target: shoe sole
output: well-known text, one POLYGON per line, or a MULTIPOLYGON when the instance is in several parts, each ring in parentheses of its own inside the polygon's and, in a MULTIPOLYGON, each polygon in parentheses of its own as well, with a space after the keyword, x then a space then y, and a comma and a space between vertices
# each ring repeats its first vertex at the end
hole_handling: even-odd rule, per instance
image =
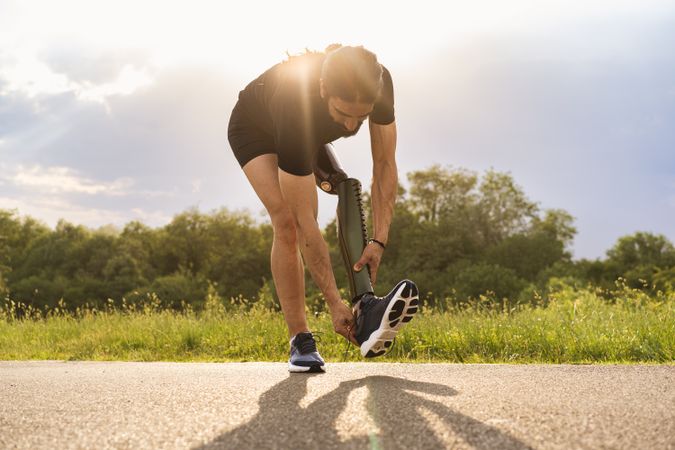
POLYGON ((386 309, 380 325, 360 347, 362 356, 366 358, 370 358, 380 356, 384 354, 392 347, 395 337, 402 327, 411 320, 418 310, 419 305, 418 290, 415 284, 409 281, 405 281, 393 297, 386 309))
POLYGON ((325 373, 325 365, 300 366, 295 365, 289 362, 289 372, 294 373, 325 373))

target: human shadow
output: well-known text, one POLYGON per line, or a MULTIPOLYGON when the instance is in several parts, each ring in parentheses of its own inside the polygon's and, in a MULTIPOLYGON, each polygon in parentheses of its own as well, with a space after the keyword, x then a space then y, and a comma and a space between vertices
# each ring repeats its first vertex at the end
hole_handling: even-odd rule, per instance
POLYGON ((441 448, 462 443, 476 449, 496 449, 522 450, 532 448, 503 431, 465 415, 437 401, 427 399, 415 393, 449 397, 458 394, 455 390, 445 385, 411 380, 387 376, 371 376, 355 380, 344 381, 334 390, 317 399, 304 409, 299 403, 306 396, 308 376, 292 375, 271 388, 260 397, 258 413, 248 422, 197 448, 207 450, 220 449, 277 448, 282 449, 327 448, 441 448), (335 425, 339 415, 345 409, 350 392, 364 386, 368 387, 368 398, 366 402, 368 413, 379 429, 378 435, 352 437, 346 440, 341 440, 335 425), (430 412, 434 426, 422 415, 421 411, 430 412), (449 444, 444 438, 461 440, 449 444), (449 432, 451 436, 438 437, 449 432))

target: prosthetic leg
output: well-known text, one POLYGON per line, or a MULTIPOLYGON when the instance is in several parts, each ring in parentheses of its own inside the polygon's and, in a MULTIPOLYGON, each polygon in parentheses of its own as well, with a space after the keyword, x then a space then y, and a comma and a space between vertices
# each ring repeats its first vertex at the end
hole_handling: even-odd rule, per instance
POLYGON ((337 219, 339 244, 349 281, 353 304, 365 294, 374 293, 370 278, 369 268, 357 272, 353 270, 354 264, 359 260, 367 243, 367 233, 361 195, 361 183, 356 179, 348 177, 339 162, 331 145, 327 144, 319 148, 314 165, 314 173, 317 185, 325 192, 338 196, 337 219))
POLYGON ((418 309, 418 288, 411 280, 402 280, 385 297, 375 297, 370 279, 369 268, 356 273, 352 268, 362 254, 367 242, 367 234, 361 196, 361 185, 359 181, 348 177, 339 163, 331 145, 327 144, 319 149, 314 166, 314 172, 317 185, 324 191, 338 196, 337 218, 339 243, 350 285, 355 323, 354 336, 360 347, 361 355, 368 358, 384 355, 392 345, 397 334, 402 327, 413 318, 418 309))

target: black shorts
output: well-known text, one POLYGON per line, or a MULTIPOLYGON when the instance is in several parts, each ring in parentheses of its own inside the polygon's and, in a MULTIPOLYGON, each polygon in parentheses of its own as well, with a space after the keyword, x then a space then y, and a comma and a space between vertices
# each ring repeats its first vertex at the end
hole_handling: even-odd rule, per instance
POLYGON ((276 154, 273 137, 256 126, 253 121, 248 118, 240 103, 238 101, 232 111, 228 127, 228 139, 233 152, 241 167, 256 157, 265 154, 276 154))

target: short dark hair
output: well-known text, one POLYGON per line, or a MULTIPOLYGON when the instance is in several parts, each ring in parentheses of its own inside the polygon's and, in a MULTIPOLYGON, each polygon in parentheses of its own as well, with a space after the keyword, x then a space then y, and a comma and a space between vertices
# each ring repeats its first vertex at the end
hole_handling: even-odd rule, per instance
POLYGON ((337 96, 343 100, 351 102, 374 103, 379 96, 382 86, 382 66, 378 63, 376 55, 361 46, 342 46, 334 44, 326 48, 326 56, 322 66, 321 77, 328 96, 337 96))

